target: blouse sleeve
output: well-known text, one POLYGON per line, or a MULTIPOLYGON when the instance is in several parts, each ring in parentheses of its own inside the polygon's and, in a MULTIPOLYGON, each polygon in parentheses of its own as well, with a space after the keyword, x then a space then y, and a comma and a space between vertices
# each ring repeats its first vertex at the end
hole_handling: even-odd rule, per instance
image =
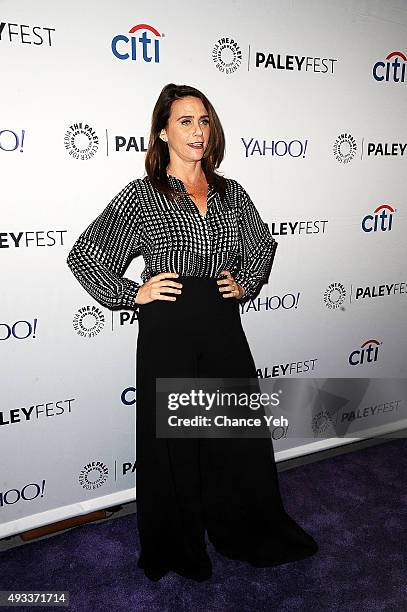
POLYGON ((83 232, 75 242, 67 258, 67 264, 78 281, 91 296, 102 305, 110 309, 137 309, 139 305, 134 301, 140 284, 122 275, 137 252, 140 248, 143 229, 142 225, 140 208, 133 180, 116 195, 99 215, 83 232))
POLYGON ((245 290, 245 294, 240 300, 243 301, 254 296, 261 282, 266 280, 271 270, 273 263, 278 243, 271 234, 267 224, 262 219, 259 213, 248 194, 242 186, 240 186, 241 198, 239 205, 240 269, 234 277, 237 283, 241 285, 245 290))

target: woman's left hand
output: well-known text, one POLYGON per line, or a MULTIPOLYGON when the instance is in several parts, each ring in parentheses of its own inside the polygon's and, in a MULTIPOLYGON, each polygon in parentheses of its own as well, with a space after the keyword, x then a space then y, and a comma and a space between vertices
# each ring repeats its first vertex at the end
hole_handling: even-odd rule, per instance
POLYGON ((233 297, 237 299, 243 297, 245 292, 243 288, 235 281, 232 275, 229 270, 224 270, 220 273, 226 275, 226 278, 218 280, 217 283, 220 287, 219 290, 223 295, 224 298, 228 298, 233 297))

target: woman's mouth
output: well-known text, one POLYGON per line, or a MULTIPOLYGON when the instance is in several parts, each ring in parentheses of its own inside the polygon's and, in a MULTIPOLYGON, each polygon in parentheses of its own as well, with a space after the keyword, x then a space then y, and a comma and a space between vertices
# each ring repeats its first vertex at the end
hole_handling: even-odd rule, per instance
POLYGON ((195 142, 193 143, 188 143, 188 147, 189 146, 195 149, 203 149, 203 142, 195 142))

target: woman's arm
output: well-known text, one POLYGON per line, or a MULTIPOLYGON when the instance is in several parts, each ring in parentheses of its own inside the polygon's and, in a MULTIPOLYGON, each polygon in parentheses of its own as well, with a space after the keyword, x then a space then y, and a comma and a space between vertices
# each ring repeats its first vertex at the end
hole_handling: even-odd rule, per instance
POLYGON ((140 284, 122 275, 132 259, 140 248, 143 228, 140 207, 132 180, 115 196, 107 206, 79 237, 73 246, 67 258, 67 263, 72 272, 79 282, 91 296, 102 305, 110 309, 137 309, 139 305, 135 303, 135 297, 140 284))
POLYGON ((260 215, 248 194, 243 187, 239 185, 240 200, 239 205, 239 225, 240 247, 240 268, 234 277, 236 282, 243 288, 245 292, 242 298, 244 300, 253 297, 262 281, 266 280, 271 270, 273 263, 278 243, 271 234, 267 224, 261 219, 260 215))

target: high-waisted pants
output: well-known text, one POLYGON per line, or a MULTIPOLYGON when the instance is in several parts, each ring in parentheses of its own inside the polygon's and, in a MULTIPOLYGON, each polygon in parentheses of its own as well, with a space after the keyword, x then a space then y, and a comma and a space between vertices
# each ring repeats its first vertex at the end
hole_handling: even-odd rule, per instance
POLYGON ((215 278, 206 277, 180 276, 174 279, 184 285, 176 301, 155 300, 139 307, 139 327, 136 363, 136 493, 137 519, 141 550, 138 563, 148 578, 157 581, 171 570, 198 581, 210 578, 212 569, 205 535, 220 554, 261 567, 272 566, 305 558, 319 550, 315 540, 285 512, 280 492, 271 438, 161 438, 156 436, 155 420, 156 378, 221 378, 257 377, 256 367, 241 323, 239 306, 236 298, 223 298, 215 278))

